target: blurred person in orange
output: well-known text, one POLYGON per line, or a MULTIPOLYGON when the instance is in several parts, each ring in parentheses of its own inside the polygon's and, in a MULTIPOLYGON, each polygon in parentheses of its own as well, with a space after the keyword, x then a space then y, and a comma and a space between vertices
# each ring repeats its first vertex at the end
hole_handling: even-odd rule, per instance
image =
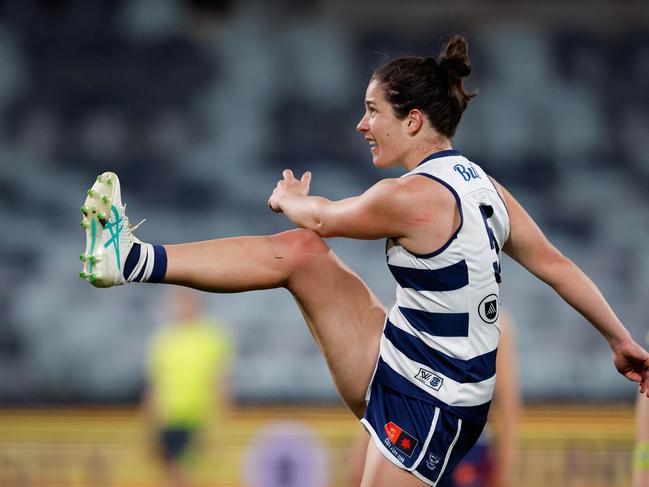
MULTIPOLYGON (((452 476, 442 481, 437 487, 515 487, 515 468, 518 448, 517 441, 517 433, 522 403, 517 373, 517 357, 515 343, 515 331, 510 312, 502 308, 499 326, 501 331, 496 366, 498 373, 493 397, 494 415, 490 417, 489 424, 495 429, 495 438, 485 429, 473 448, 468 452, 453 472, 452 476)), ((349 487, 360 487, 369 438, 367 432, 363 431, 354 441, 350 458, 350 477, 349 487)))
POLYGON ((161 460, 167 485, 175 487, 184 487, 190 485, 190 477, 185 464, 189 453, 198 445, 200 437, 211 423, 222 422, 230 407, 231 402, 229 376, 234 350, 232 340, 220 322, 204 314, 200 292, 185 288, 173 288, 166 298, 171 320, 159 328, 152 338, 147 355, 147 368, 148 382, 143 396, 142 407, 156 437, 157 452, 161 460))

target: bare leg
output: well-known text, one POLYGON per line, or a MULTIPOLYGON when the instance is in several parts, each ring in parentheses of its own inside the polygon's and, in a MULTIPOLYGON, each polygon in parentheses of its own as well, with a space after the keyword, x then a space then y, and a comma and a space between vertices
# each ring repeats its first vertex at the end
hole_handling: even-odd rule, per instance
POLYGON ((187 476, 182 467, 175 459, 166 463, 165 466, 166 482, 169 487, 189 487, 190 483, 187 476))
POLYGON ((365 467, 365 462, 370 438, 368 432, 359 424, 359 431, 354 440, 347 456, 349 461, 349 477, 347 487, 360 487, 365 467))
MULTIPOLYGON (((385 318, 385 308, 357 275, 352 272, 314 232, 299 229, 268 237, 245 237, 167 246, 168 264, 165 282, 183 285, 214 292, 232 292, 279 287, 285 287, 291 292, 326 360, 339 393, 356 416, 362 417, 365 407, 365 395, 378 357, 380 340, 385 318)), ((410 473, 395 466, 379 452, 374 443, 369 441, 361 487, 420 487, 425 484, 410 473)))
POLYGON ((362 481, 360 487, 392 487, 396 486, 403 487, 421 487, 427 485, 416 477, 411 473, 398 467, 392 463, 380 453, 374 442, 370 440, 369 442, 362 481))
POLYGON ((385 315, 385 308, 358 276, 354 274, 313 231, 298 229, 272 236, 258 237, 242 237, 166 246, 168 261, 165 283, 182 285, 213 292, 234 292, 281 287, 287 288, 295 298, 315 339, 325 358, 340 395, 357 417, 362 417, 365 408, 364 397, 376 363, 385 315))

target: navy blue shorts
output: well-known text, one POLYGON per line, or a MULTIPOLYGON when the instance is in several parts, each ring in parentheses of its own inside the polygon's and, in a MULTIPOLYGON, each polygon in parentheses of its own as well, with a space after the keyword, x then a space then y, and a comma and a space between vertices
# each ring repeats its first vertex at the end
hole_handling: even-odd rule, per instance
POLYGON ((166 461, 172 461, 180 459, 185 453, 189 445, 193 432, 191 428, 169 427, 162 429, 159 433, 159 439, 162 458, 166 461))
POLYGON ((385 457, 400 468, 410 471, 426 484, 434 486, 450 476, 455 467, 477 441, 485 424, 475 424, 461 419, 454 414, 440 408, 431 403, 405 395, 375 380, 371 384, 366 414, 361 421, 368 431, 378 448, 385 457))

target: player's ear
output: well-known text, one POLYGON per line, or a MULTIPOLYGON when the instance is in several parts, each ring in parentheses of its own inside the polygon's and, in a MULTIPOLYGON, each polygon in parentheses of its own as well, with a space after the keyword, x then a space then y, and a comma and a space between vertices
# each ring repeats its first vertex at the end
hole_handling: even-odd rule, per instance
POLYGON ((412 109, 408 114, 404 120, 405 127, 408 134, 413 135, 417 133, 421 129, 424 120, 423 115, 421 111, 417 109, 412 109))

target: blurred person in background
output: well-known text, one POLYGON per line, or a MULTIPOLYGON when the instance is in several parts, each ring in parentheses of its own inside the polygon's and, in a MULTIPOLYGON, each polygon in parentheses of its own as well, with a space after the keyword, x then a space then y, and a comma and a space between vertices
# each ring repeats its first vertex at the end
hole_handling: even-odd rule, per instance
POLYGON ((187 459, 201 441, 209 425, 216 423, 224 423, 224 417, 230 409, 231 401, 229 378, 234 351, 232 340, 220 322, 204 314, 201 294, 188 288, 173 287, 167 294, 166 304, 168 308, 170 321, 159 328, 152 338, 147 355, 147 369, 148 383, 143 395, 142 407, 155 439, 156 449, 162 464, 167 484, 172 487, 184 487, 190 485, 190 477, 186 464, 187 459))
POLYGON ((496 362, 497 375, 493 397, 494 415, 490 422, 496 434, 492 436, 486 429, 473 447, 454 471, 452 476, 439 483, 437 487, 517 487, 515 480, 515 470, 518 453, 518 429, 522 403, 518 380, 518 363, 515 342, 515 328, 509 312, 502 308, 499 322, 501 332, 496 362))
MULTIPOLYGON (((437 487, 516 487, 514 473, 517 455, 517 433, 522 403, 518 384, 514 326, 509 312, 503 307, 499 324, 501 332, 496 363, 497 373, 493 401, 495 415, 490 421, 496 432, 495 438, 485 429, 476 443, 458 465, 451 476, 442 481, 437 487)), ((349 487, 360 487, 369 437, 364 430, 355 440, 350 455, 350 480, 349 487)))
POLYGON ((237 237, 171 245, 153 245, 136 239, 123 207, 118 177, 110 171, 99 176, 82 207, 86 244, 80 276, 99 288, 134 282, 165 282, 213 292, 238 292, 284 287, 291 292, 324 356, 341 398, 371 433, 362 485, 376 487, 435 485, 446 478, 479 438, 487 418, 495 381, 501 273, 501 249, 551 287, 597 329, 609 343, 615 368, 628 379, 638 382, 641 393, 648 393, 649 354, 633 340, 595 284, 571 260, 560 254, 514 197, 477 165, 452 148, 451 142, 468 101, 475 95, 466 91, 463 80, 471 73, 467 42, 458 34, 445 45, 438 57, 406 57, 389 62, 375 71, 365 93, 365 112, 357 127, 368 143, 375 167, 404 169, 403 177, 383 179, 359 196, 336 201, 309 195, 311 172, 298 179, 287 169, 267 202, 272 211, 283 213, 299 228, 271 236, 237 237), (397 300, 390 312, 351 269, 341 262, 324 240, 328 236, 367 239, 387 238, 386 259, 397 284, 397 300))

